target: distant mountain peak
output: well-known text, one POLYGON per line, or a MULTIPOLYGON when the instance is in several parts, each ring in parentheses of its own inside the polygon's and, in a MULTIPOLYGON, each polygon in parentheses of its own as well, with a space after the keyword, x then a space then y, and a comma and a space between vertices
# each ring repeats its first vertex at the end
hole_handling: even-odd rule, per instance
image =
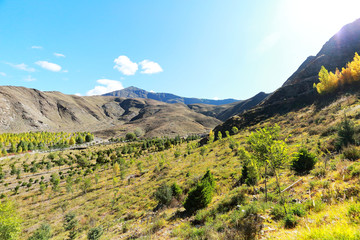
POLYGON ((190 104, 196 104, 198 103, 214 105, 220 105, 227 104, 239 101, 240 100, 232 99, 232 98, 220 100, 209 99, 197 98, 190 98, 178 96, 170 93, 163 93, 149 92, 145 90, 132 86, 119 90, 108 93, 102 95, 105 96, 112 96, 128 98, 146 98, 164 102, 167 103, 182 103, 187 105, 190 104))

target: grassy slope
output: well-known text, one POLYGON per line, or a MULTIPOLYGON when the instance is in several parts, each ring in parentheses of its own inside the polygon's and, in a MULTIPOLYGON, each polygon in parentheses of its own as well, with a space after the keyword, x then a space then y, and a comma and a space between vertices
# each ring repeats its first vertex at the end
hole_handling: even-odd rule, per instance
MULTIPOLYGON (((0 186, 0 192, 5 192, 9 199, 16 201, 19 213, 24 220, 21 239, 26 239, 43 221, 51 224, 55 239, 64 239, 67 234, 62 229, 63 217, 66 212, 73 211, 78 215, 80 230, 79 239, 86 239, 86 233, 89 228, 100 225, 106 228, 102 239, 115 239, 137 237, 160 239, 177 238, 211 238, 216 239, 225 237, 223 229, 227 230, 233 211, 217 213, 215 218, 206 220, 204 225, 193 227, 190 222, 194 217, 177 218, 175 213, 183 210, 180 202, 174 200, 169 208, 153 212, 157 204, 153 196, 154 191, 162 183, 171 183, 176 182, 186 191, 209 169, 213 172, 217 184, 216 193, 209 207, 201 213, 205 214, 216 208, 220 202, 229 197, 230 192, 234 190, 241 173, 241 164, 234 150, 230 150, 228 138, 208 145, 204 156, 200 155, 200 148, 191 149, 191 154, 184 156, 187 151, 187 144, 157 153, 145 154, 138 158, 126 156, 128 166, 124 179, 117 177, 118 181, 114 184, 112 167, 102 166, 89 176, 93 185, 85 195, 78 187, 82 184, 76 184, 74 193, 67 193, 65 189, 65 181, 62 180, 60 193, 52 193, 50 185, 44 194, 40 194, 38 184, 33 184, 29 191, 21 187, 18 195, 13 195, 3 183, 0 186), (175 159, 174 155, 175 150, 180 150, 181 156, 175 159), (100 175, 99 183, 95 184, 94 175, 100 175), (115 191, 118 201, 112 205, 115 191), (141 169, 138 167, 141 161, 141 169)), ((244 146, 246 137, 254 129, 267 125, 280 124, 283 136, 289 136, 289 146, 293 153, 301 144, 318 153, 320 160, 314 172, 323 167, 325 159, 328 159, 326 176, 322 178, 315 177, 313 173, 303 177, 303 182, 286 193, 288 199, 298 199, 302 201, 309 199, 318 199, 330 192, 334 197, 322 208, 311 210, 306 216, 301 218, 296 229, 284 229, 282 221, 275 221, 270 218, 269 213, 275 203, 263 204, 264 195, 258 192, 252 195, 248 190, 248 199, 262 204, 264 210, 261 214, 265 217, 264 237, 278 239, 314 239, 323 238, 323 232, 342 231, 351 234, 359 230, 359 226, 351 222, 346 215, 348 207, 356 200, 356 196, 335 195, 346 189, 359 184, 357 177, 351 179, 346 172, 346 167, 353 163, 342 159, 339 153, 325 155, 320 149, 331 146, 332 139, 336 136, 330 131, 341 119, 344 112, 358 124, 360 102, 357 96, 347 96, 320 110, 316 110, 314 106, 307 107, 297 112, 291 112, 283 116, 276 116, 248 129, 241 131, 233 137, 240 145, 244 146)), ((29 178, 38 179, 43 175, 47 181, 50 175, 46 170, 40 170, 36 175, 23 173, 19 180, 8 174, 4 182, 28 181, 29 178)), ((1 161, 8 172, 10 162, 18 162, 40 160, 48 154, 37 154, 1 161)), ((301 178, 286 169, 281 176, 282 188, 301 178)), ((269 180, 270 192, 274 192, 276 186, 273 178, 269 180)), ((87 152, 118 147, 114 146, 95 147, 87 152)), ((65 174, 69 166, 63 166, 59 170, 65 174)), ((49 171, 59 171, 58 167, 54 167, 49 171)), ((261 180, 256 189, 264 185, 261 180)), ((70 151, 72 155, 79 154, 75 151, 70 151)))

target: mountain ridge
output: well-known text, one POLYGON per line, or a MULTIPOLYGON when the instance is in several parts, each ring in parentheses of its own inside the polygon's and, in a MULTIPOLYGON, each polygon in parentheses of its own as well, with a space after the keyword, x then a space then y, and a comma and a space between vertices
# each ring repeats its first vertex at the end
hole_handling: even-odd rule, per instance
POLYGON ((211 99, 195 98, 182 97, 174 94, 168 93, 161 93, 149 92, 145 90, 132 86, 131 86, 120 90, 119 90, 103 94, 102 96, 112 96, 130 98, 146 98, 164 102, 169 103, 182 103, 187 105, 190 104, 194 104, 198 103, 214 105, 220 105, 227 104, 239 101, 235 99, 230 98, 226 99, 218 100, 211 99))
POLYGON ((83 96, 67 95, 57 91, 43 92, 36 89, 31 89, 23 87, 7 86, 0 86, 0 132, 54 131, 66 131, 70 132, 79 131, 87 131, 96 132, 100 135, 107 137, 105 133, 112 133, 112 135, 123 135, 137 128, 141 128, 147 137, 162 136, 169 136, 193 134, 201 134, 206 132, 220 123, 220 120, 193 111, 183 104, 170 104, 148 99, 128 99, 115 97, 93 96, 83 96))
POLYGON ((309 56, 289 78, 285 81, 283 85, 268 96, 260 103, 253 108, 230 118, 220 125, 215 128, 214 132, 222 131, 220 132, 230 131, 235 126, 239 129, 256 124, 264 120, 277 114, 284 114, 292 110, 295 110, 307 105, 317 103, 321 104, 322 101, 326 101, 337 96, 336 94, 327 97, 327 99, 319 95, 313 87, 313 83, 319 83, 318 74, 322 65, 330 71, 335 71, 336 67, 340 69, 346 65, 354 56, 355 52, 360 52, 360 19, 357 20, 344 26, 326 42, 316 56, 309 56))

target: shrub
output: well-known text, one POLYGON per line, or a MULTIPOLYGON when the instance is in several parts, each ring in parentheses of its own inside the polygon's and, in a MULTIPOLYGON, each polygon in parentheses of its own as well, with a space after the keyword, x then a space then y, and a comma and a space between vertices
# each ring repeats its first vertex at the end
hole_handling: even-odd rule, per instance
POLYGON ((52 235, 51 234, 51 228, 49 224, 48 224, 42 223, 44 224, 41 224, 40 228, 35 231, 32 236, 27 239, 29 240, 46 240, 51 239, 52 235))
POLYGON ((290 211, 295 215, 299 217, 304 217, 306 215, 306 211, 303 205, 299 203, 296 204, 293 205, 293 207, 292 205, 290 211))
POLYGON ((315 199, 317 200, 307 200, 304 204, 304 209, 309 210, 313 210, 315 212, 319 212, 325 208, 325 203, 324 203, 319 199, 315 199))
POLYGON ((179 199, 182 194, 182 190, 180 186, 176 183, 174 183, 171 185, 172 195, 177 199, 179 199))
POLYGON ((173 194, 172 190, 170 186, 166 184, 162 184, 157 190, 155 193, 155 197, 159 203, 159 204, 167 206, 168 205, 169 205, 172 199, 173 194))
POLYGON ((351 177, 356 177, 360 175, 360 163, 358 162, 357 162, 353 164, 348 167, 347 169, 351 177))
POLYGON ((259 214, 259 208, 254 205, 248 205, 245 209, 241 210, 234 211, 234 212, 231 216, 231 221, 232 229, 226 234, 228 239, 256 239, 260 233, 263 227, 263 218, 259 214))
POLYGON ((354 138, 355 132, 354 123, 346 117, 346 115, 345 114, 343 121, 342 120, 338 126, 337 134, 336 145, 337 150, 340 150, 342 147, 347 146, 350 144, 354 144, 355 143, 355 139, 354 138))
POLYGON ((307 173, 313 169, 317 161, 317 157, 306 149, 305 148, 301 148, 295 155, 292 162, 291 169, 296 171, 296 173, 301 174, 307 173))
POLYGON ((149 230, 150 230, 151 233, 154 233, 158 231, 166 225, 166 223, 165 219, 161 218, 155 218, 149 230))
POLYGON ((279 220, 284 218, 285 216, 285 214, 283 206, 282 206, 278 204, 274 206, 271 210, 270 214, 273 220, 279 220))
POLYGON ((344 158, 352 161, 358 160, 360 157, 360 151, 353 146, 349 146, 345 148, 344 148, 342 153, 344 158))
POLYGON ((67 213, 64 218, 64 224, 63 224, 65 231, 69 231, 68 239, 76 239, 77 234, 77 230, 76 228, 78 224, 78 219, 77 221, 75 213, 69 212, 71 213, 67 213))
POLYGON ((205 208, 210 203, 212 199, 215 186, 215 181, 210 171, 208 170, 203 177, 199 183, 194 188, 190 190, 186 199, 184 203, 184 207, 189 213, 193 213, 199 209, 205 208))
POLYGON ((360 204, 358 203, 356 204, 352 204, 348 209, 347 215, 350 219, 352 222, 359 223, 360 221, 360 204))
POLYGON ((127 132, 125 139, 129 141, 133 141, 136 140, 136 134, 132 132, 128 133, 127 132))
POLYGON ((103 234, 103 230, 101 226, 97 227, 95 227, 90 229, 87 235, 87 239, 90 240, 96 240, 100 239, 101 235, 103 234))
POLYGON ((217 207, 217 211, 222 212, 227 212, 239 205, 244 205, 246 201, 246 197, 244 189, 240 189, 236 190, 235 194, 232 195, 228 197, 226 197, 221 201, 217 207))
POLYGON ((284 219, 284 227, 287 228, 292 228, 296 227, 297 223, 298 223, 298 219, 292 214, 287 214, 284 219))
POLYGON ((318 178, 321 178, 326 176, 326 171, 324 167, 320 167, 313 169, 311 172, 311 174, 318 178))

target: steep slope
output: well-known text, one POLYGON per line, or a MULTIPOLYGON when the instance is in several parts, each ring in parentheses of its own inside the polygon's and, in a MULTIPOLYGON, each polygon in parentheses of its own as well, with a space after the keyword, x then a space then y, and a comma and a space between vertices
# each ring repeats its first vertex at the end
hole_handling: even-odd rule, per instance
POLYGON ((97 96, 89 97, 82 97, 71 95, 66 95, 59 92, 42 92, 38 90, 21 87, 0 86, 0 132, 48 131, 87 131, 96 132, 104 136, 108 135, 123 134, 136 128, 141 128, 144 132, 146 136, 181 135, 204 133, 221 122, 217 119, 194 112, 185 105, 181 104, 169 104, 149 99, 129 99, 114 97, 97 96))
POLYGON ((253 97, 248 99, 228 104, 216 106, 211 105, 199 104, 189 104, 188 107, 195 111, 201 113, 205 115, 214 117, 222 121, 225 121, 231 117, 237 114, 243 113, 245 111, 250 109, 258 104, 266 98, 269 94, 263 93, 265 92, 261 92, 259 93, 253 97))
POLYGON ((257 106, 253 109, 231 118, 221 125, 216 127, 214 131, 224 131, 229 130, 234 126, 241 128, 246 126, 255 124, 274 115, 286 113, 290 111, 315 102, 323 100, 313 88, 313 84, 318 82, 318 76, 321 66, 325 66, 328 70, 333 71, 337 68, 341 69, 353 58, 355 52, 360 52, 360 19, 359 19, 345 26, 328 41, 324 45, 317 55, 308 57, 294 73, 286 80, 282 87, 278 89, 257 106))
POLYGON ((194 104, 198 103, 214 105, 221 105, 231 103, 238 101, 239 100, 233 99, 216 100, 208 99, 191 98, 181 97, 173 94, 167 93, 159 93, 149 92, 132 86, 124 89, 104 94, 103 96, 112 96, 128 98, 146 98, 164 102, 169 103, 175 103, 194 104))

